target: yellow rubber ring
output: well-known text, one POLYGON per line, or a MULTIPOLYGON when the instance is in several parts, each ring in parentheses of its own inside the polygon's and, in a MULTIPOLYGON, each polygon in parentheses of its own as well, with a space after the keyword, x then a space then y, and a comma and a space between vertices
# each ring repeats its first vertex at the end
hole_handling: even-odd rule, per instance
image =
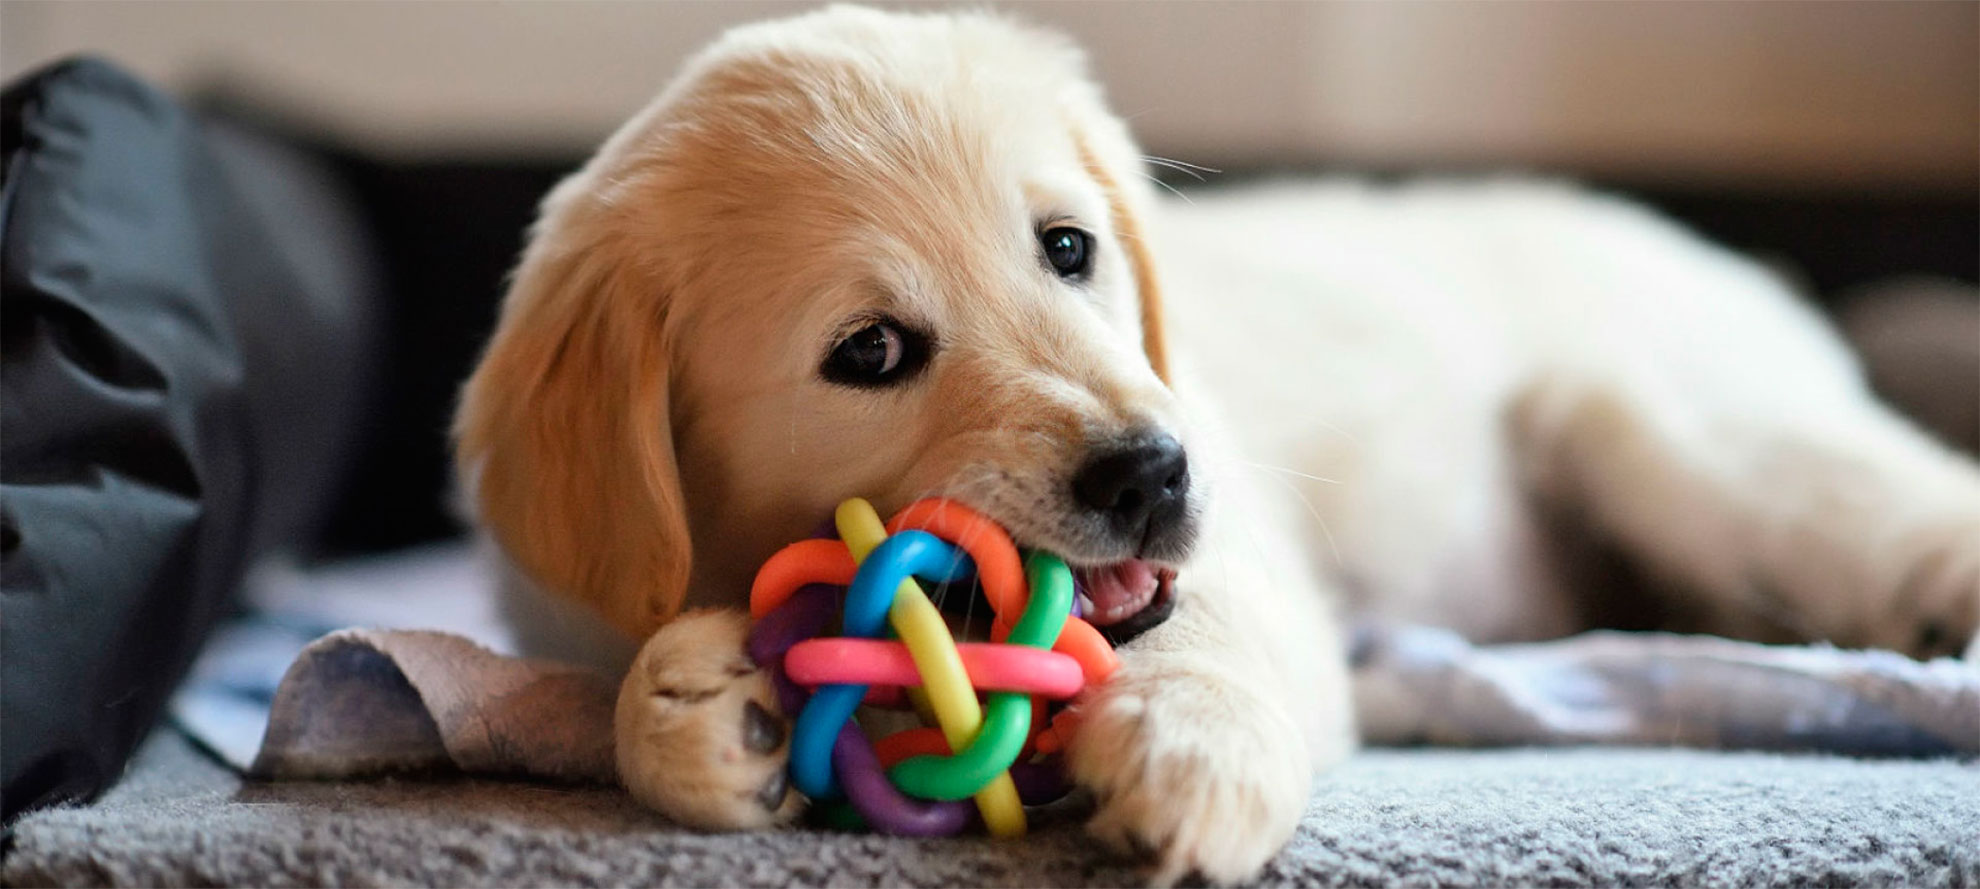
MULTIPOLYGON (((938 610, 912 578, 901 582, 889 611, 889 620, 919 670, 927 697, 936 714, 938 724, 953 750, 962 750, 972 742, 983 724, 983 713, 953 639, 938 610)), ((1006 770, 973 795, 990 836, 1015 837, 1024 834, 1027 822, 1013 781, 1006 770)), ((858 564, 888 536, 881 518, 869 502, 861 498, 851 498, 841 503, 835 512, 835 526, 858 564)))

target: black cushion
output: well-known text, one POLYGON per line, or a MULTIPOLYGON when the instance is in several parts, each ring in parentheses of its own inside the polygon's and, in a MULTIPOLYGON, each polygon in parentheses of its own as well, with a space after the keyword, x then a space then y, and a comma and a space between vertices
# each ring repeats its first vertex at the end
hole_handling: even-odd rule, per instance
POLYGON ((364 408, 371 355, 366 245, 306 164, 256 146, 251 136, 217 134, 157 92, 105 63, 82 59, 29 75, 0 96, 5 178, 0 200, 0 774, 5 817, 48 802, 89 797, 116 778, 137 741, 149 730, 210 626, 223 614, 251 558, 271 545, 306 542, 326 510, 349 445, 341 431, 364 408))

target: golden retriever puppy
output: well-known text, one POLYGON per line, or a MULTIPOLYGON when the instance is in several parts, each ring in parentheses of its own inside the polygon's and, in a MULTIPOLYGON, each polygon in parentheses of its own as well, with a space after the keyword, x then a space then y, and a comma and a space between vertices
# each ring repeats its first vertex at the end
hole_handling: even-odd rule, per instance
POLYGON ((1705 629, 1916 649, 1970 636, 1980 615, 1980 476, 1874 404, 1834 338, 1760 270, 1623 204, 1545 185, 1279 185, 1158 208, 1125 125, 1108 111, 1074 46, 989 14, 907 15, 838 7, 725 35, 546 199, 484 360, 466 387, 456 428, 460 466, 479 518, 516 572, 518 626, 539 651, 629 667, 617 713, 620 773, 635 796, 683 823, 710 828, 764 827, 790 818, 800 803, 784 783, 785 716, 742 649, 746 592, 756 566, 857 494, 886 512, 928 494, 959 498, 1077 567, 1094 621, 1131 640, 1117 676, 1086 694, 1069 768, 1098 804, 1089 829, 1122 850, 1152 857, 1157 881, 1195 872, 1222 882, 1251 877, 1292 834, 1316 771, 1347 755, 1353 740, 1336 589, 1372 610, 1459 627, 1484 640, 1577 630, 1572 581, 1548 517, 1566 515, 1678 589, 1705 629))

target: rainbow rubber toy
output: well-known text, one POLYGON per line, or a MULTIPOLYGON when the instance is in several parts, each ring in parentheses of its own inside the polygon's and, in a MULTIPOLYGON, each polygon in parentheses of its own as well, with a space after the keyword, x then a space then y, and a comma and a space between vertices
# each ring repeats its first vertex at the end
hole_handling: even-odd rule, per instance
POLYGON ((1100 634, 1077 614, 1072 573, 1057 556, 1035 551, 1021 558, 1006 531, 957 502, 934 498, 913 503, 883 524, 870 503, 854 497, 839 505, 834 518, 839 539, 809 539, 784 547, 761 567, 752 585, 750 655, 773 674, 785 712, 795 714, 789 766, 792 783, 832 820, 901 835, 931 836, 958 833, 968 826, 973 808, 993 837, 1020 836, 1026 828, 1024 805, 1043 804, 1065 793, 1065 779, 1053 759, 1072 730, 1073 710, 1063 710, 1047 722, 1049 702, 1066 700, 1113 672, 1119 660, 1100 634), (964 579, 972 568, 994 611, 990 643, 959 643, 915 579, 939 583, 964 579), (871 741, 852 717, 861 704, 918 709, 927 725, 871 741), (841 636, 825 637, 836 620, 841 636))

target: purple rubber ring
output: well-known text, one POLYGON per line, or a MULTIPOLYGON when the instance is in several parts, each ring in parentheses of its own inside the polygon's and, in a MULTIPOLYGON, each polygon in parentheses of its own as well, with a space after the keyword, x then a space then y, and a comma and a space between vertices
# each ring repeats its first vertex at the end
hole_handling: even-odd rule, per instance
POLYGON ((879 832, 908 836, 945 836, 959 832, 969 823, 974 807, 969 801, 925 802, 908 797, 888 781, 870 741, 856 724, 848 722, 834 740, 833 760, 840 782, 852 804, 879 832))
POLYGON ((1071 786, 1060 764, 1055 761, 1040 763, 1015 763, 1008 770, 1016 787, 1022 804, 1026 806, 1044 805, 1062 798, 1070 792, 1071 786))
POLYGON ((803 689, 789 679, 783 668, 783 655, 798 642, 821 634, 829 627, 838 610, 837 588, 822 584, 811 584, 800 588, 782 605, 758 621, 747 638, 747 653, 758 666, 769 669, 781 706, 786 713, 796 713, 808 697, 803 689))

